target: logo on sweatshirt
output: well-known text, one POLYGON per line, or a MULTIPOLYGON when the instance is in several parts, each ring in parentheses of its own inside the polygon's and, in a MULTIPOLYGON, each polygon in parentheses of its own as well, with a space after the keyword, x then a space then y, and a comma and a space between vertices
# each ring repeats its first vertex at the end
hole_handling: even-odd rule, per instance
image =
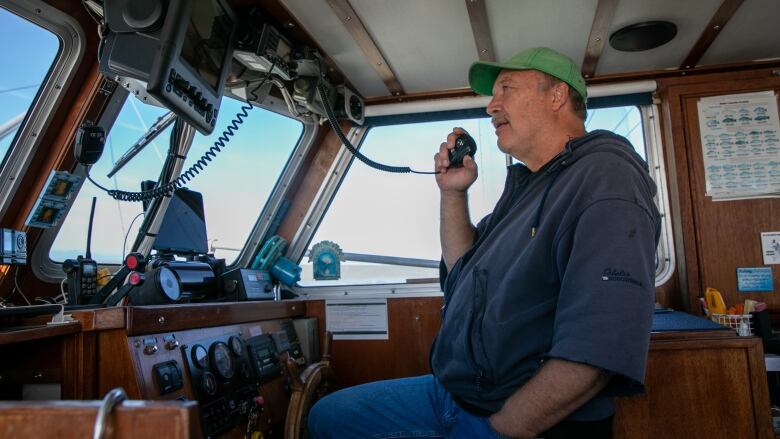
POLYGON ((634 285, 643 286, 643 283, 634 279, 628 271, 620 269, 611 268, 607 268, 602 272, 601 281, 613 281, 626 282, 634 284, 634 285))

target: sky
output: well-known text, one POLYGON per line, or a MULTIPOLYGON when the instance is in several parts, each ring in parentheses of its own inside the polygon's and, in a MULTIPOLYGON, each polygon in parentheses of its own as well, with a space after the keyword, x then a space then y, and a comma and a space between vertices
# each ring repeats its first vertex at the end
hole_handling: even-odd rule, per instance
MULTIPOLYGON (((337 242, 345 252, 407 257, 438 260, 438 191, 433 176, 382 173, 355 161, 311 243, 327 240, 337 242)), ((296 120, 256 108, 221 153, 187 187, 203 193, 209 239, 222 247, 242 248, 249 234, 302 133, 302 124, 296 120)), ((477 155, 480 177, 470 191, 471 215, 475 223, 490 211, 499 197, 505 176, 505 158, 496 148, 496 138, 488 118, 372 128, 361 150, 374 161, 425 171, 433 169, 433 155, 446 134, 456 125, 467 129, 476 139, 479 147, 477 155)), ((141 204, 115 201, 89 182, 85 182, 50 251, 52 260, 59 261, 84 253, 89 208, 93 195, 97 198, 92 254, 100 263, 118 263, 129 249, 141 223, 141 204)), ((0 50, 5 58, 25 61, 7 63, 0 72, 0 125, 28 109, 59 50, 59 42, 56 36, 0 8, 0 39, 18 44, 4 44, 0 50)), ((92 170, 91 176, 103 186, 137 192, 143 179, 156 180, 168 149, 170 127, 111 179, 105 177, 115 162, 167 110, 145 104, 130 96, 125 103, 109 133, 104 154, 92 170)), ((639 113, 634 107, 589 111, 587 130, 602 128, 616 130, 644 149, 639 113)), ((206 151, 240 108, 240 102, 224 98, 216 131, 210 137, 197 134, 185 166, 185 170, 206 151)), ((226 258, 229 263, 238 255, 238 251, 218 250, 216 256, 226 258)), ((12 136, 0 141, 0 156, 4 157, 12 136)))
MULTIPOLYGON (((0 71, 0 125, 18 115, 26 112, 38 91, 39 87, 56 57, 60 47, 59 39, 53 34, 27 21, 21 19, 0 7, 0 41, 3 41, 0 51, 4 60, 3 67, 0 71)), ((4 158, 14 136, 12 134, 0 140, 0 158, 4 158)))

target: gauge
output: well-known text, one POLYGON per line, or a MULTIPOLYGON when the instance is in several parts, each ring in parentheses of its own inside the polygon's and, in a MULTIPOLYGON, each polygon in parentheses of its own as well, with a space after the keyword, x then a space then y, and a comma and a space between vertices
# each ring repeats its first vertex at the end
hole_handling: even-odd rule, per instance
POLYGON ((218 376, 226 380, 232 378, 234 371, 234 363, 227 344, 223 342, 215 342, 210 346, 209 353, 209 357, 212 370, 216 372, 218 376))
POLYGON ((203 391, 210 395, 215 395, 217 391, 217 381, 214 375, 210 372, 207 371, 202 374, 201 380, 201 387, 203 391))
POLYGON ((181 285, 177 274, 169 268, 164 266, 159 269, 158 281, 159 285, 159 290, 168 302, 176 302, 181 296, 181 285))
POLYGON ((234 356, 239 357, 243 355, 244 345, 242 339, 237 336, 231 336, 228 341, 230 349, 234 356))
POLYGON ((195 366, 201 369, 208 367, 208 363, 209 361, 208 357, 208 353, 204 346, 197 344, 191 349, 191 359, 195 366))

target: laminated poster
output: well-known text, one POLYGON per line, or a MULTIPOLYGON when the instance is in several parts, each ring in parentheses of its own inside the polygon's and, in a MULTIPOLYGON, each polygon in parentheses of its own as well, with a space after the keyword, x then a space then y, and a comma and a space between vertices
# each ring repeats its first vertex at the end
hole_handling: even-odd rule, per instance
POLYGON ((773 91, 708 97, 700 99, 698 103, 699 121, 705 172, 706 194, 716 200, 780 196, 780 123, 778 119, 777 97, 773 91))
POLYGON ((389 340, 387 299, 345 299, 343 300, 326 300, 326 327, 333 335, 333 340, 389 340))

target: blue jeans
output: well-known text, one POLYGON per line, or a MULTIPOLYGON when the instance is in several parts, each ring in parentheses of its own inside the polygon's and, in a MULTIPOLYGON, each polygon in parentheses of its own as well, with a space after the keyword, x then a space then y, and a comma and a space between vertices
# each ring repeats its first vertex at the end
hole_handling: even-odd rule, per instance
POLYGON ((462 439, 487 438, 502 439, 506 438, 492 429, 487 418, 475 416, 464 411, 454 402, 451 396, 432 375, 375 382, 341 390, 326 396, 315 404, 308 416, 308 427, 309 437, 315 439, 366 439, 403 438, 442 438, 462 439))

